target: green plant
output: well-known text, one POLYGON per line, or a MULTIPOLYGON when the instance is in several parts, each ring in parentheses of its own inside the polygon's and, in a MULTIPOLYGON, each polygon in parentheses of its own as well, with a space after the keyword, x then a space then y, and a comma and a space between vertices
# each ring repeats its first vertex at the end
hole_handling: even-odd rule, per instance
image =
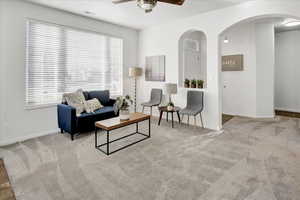
POLYGON ((192 79, 191 82, 192 85, 196 85, 197 83, 196 79, 192 79))
POLYGON ((174 107, 174 103, 172 102, 170 102, 166 105, 169 106, 174 107))
POLYGON ((119 110, 126 110, 130 107, 129 106, 133 104, 133 101, 129 95, 124 96, 126 97, 120 96, 122 97, 117 97, 116 101, 116 105, 119 110))
POLYGON ((198 88, 203 88, 204 84, 204 81, 202 80, 197 80, 198 88))
POLYGON ((190 80, 186 78, 184 81, 184 84, 189 85, 190 84, 190 80))

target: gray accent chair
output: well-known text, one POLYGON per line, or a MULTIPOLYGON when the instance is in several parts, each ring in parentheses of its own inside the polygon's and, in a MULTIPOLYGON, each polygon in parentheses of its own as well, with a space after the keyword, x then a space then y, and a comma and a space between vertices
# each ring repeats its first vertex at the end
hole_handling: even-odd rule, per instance
POLYGON ((180 113, 182 116, 182 121, 185 114, 186 115, 188 116, 188 125, 189 123, 189 118, 190 116, 194 116, 194 121, 196 126, 196 117, 199 113, 200 114, 201 124, 203 128, 204 126, 203 124, 202 113, 204 105, 204 101, 203 99, 204 95, 203 91, 188 91, 187 94, 187 104, 185 108, 180 111, 180 113))
POLYGON ((152 107, 155 106, 159 106, 161 104, 162 98, 162 93, 163 95, 162 89, 153 89, 152 88, 151 93, 150 101, 140 104, 144 107, 143 108, 142 112, 144 113, 144 108, 146 107, 150 107, 150 114, 152 117, 152 107))

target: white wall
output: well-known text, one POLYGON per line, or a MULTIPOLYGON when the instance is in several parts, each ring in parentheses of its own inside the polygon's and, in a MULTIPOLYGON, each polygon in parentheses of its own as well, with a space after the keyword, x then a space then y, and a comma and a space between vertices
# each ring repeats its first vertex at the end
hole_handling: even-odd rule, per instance
POLYGON ((256 98, 256 103, 257 107, 256 112, 256 117, 263 118, 269 118, 274 117, 274 80, 275 76, 274 72, 275 64, 275 51, 274 46, 275 42, 274 37, 275 34, 274 29, 274 25, 271 23, 257 23, 255 32, 256 36, 256 63, 257 67, 256 74, 257 83, 256 88, 257 93, 256 98))
POLYGON ((260 19, 252 22, 242 23, 234 26, 222 34, 224 38, 227 36, 230 42, 226 44, 221 43, 223 56, 224 55, 244 54, 244 71, 230 71, 222 72, 223 84, 223 113, 232 115, 236 115, 250 117, 273 117, 274 113, 274 28, 272 19, 260 19), (233 103, 232 99, 236 99, 233 103))
MULTIPOLYGON (((0 44, 3 45, 0 58, 5 58, 2 62, 1 67, 5 66, 5 73, 1 74, 2 83, 2 89, 0 93, 4 102, 1 108, 1 112, 4 118, 1 122, 1 137, 9 141, 36 135, 56 129, 56 112, 54 108, 31 111, 24 110, 24 54, 25 18, 30 17, 53 22, 119 35, 119 34, 126 38, 126 44, 129 49, 125 50, 125 66, 136 65, 136 40, 137 34, 134 30, 127 29, 109 24, 95 21, 51 9, 19 2, 12 0, 6 0, 0 4, 4 9, 0 17, 5 17, 7 23, 0 23, 0 33, 4 33, 5 38, 1 39, 0 44)), ((207 36, 207 80, 208 86, 205 92, 205 106, 204 115, 205 127, 218 130, 222 128, 222 122, 221 118, 222 108, 222 91, 220 81, 220 62, 219 35, 227 28, 241 21, 258 16, 273 15, 286 15, 300 18, 300 1, 262 1, 252 1, 242 4, 197 15, 147 29, 141 32, 139 40, 139 66, 144 67, 145 60, 145 56, 154 55, 166 55, 166 78, 168 82, 177 82, 178 76, 178 41, 181 35, 188 30, 199 30, 204 32, 207 36)), ((148 99, 150 94, 150 89, 156 87, 162 87, 164 83, 145 82, 144 76, 139 80, 138 87, 138 101, 141 102, 148 99)), ((186 90, 180 90, 176 98, 178 105, 184 105, 186 97, 186 90)))
POLYGON ((221 40, 222 51, 222 55, 231 55, 244 54, 244 71, 226 71, 222 72, 223 86, 223 113, 226 114, 243 116, 252 117, 256 117, 256 56, 255 33, 255 22, 250 23, 244 23, 236 25, 231 28, 224 33, 223 32, 223 36, 228 38, 230 42, 225 44, 221 40))
MULTIPOLYGON (((197 15, 168 23, 143 30, 140 35, 140 51, 139 62, 141 67, 144 67, 145 61, 145 56, 156 55, 166 55, 166 76, 167 82, 178 82, 178 41, 182 34, 189 30, 196 30, 203 31, 207 37, 207 79, 208 86, 205 92, 205 106, 204 115, 205 127, 218 130, 222 128, 222 121, 221 117, 222 109, 222 93, 220 75, 221 64, 219 44, 219 36, 224 30, 237 23, 251 18, 264 17, 268 15, 277 16, 291 16, 295 18, 300 18, 300 1, 277 1, 279 0, 267 1, 261 0, 259 1, 250 1, 242 4, 197 15)), ((138 102, 148 100, 151 88, 159 87, 163 87, 164 83, 145 82, 144 76, 139 80, 138 87, 138 102)), ((180 90, 175 102, 179 105, 185 105, 186 90, 180 90)))
POLYGON ((300 112, 300 94, 299 90, 300 84, 300 60, 299 56, 300 48, 300 30, 276 33, 275 38, 275 84, 275 108, 279 110, 289 111, 296 112, 300 112))
MULTIPOLYGON (((0 53, 0 141, 4 141, 2 140, 4 139, 1 133, 5 132, 4 131, 3 122, 4 124, 4 112, 2 112, 4 108, 4 95, 1 91, 3 91, 4 87, 4 81, 1 77, 1 74, 4 74, 3 59, 3 55, 0 53)), ((4 40, 3 38, 3 34, 4 30, 1 25, 2 24, 3 24, 4 17, 3 12, 3 7, 2 5, 3 3, 4 2, 0 1, 0 52, 3 52, 4 51, 4 47, 2 44, 4 40)))
POLYGON ((0 59, 1 57, 1 71, 0 78, 2 87, 0 92, 2 105, 0 113, 3 115, 0 126, 1 130, 0 137, 0 145, 9 143, 40 135, 42 135, 57 131, 57 118, 56 107, 52 107, 43 109, 31 110, 24 110, 25 87, 24 84, 25 54, 25 43, 26 19, 29 18, 85 29, 116 36, 124 39, 124 93, 130 92, 127 86, 129 82, 127 78, 128 71, 128 67, 137 65, 138 31, 132 29, 119 26, 75 15, 65 12, 17 0, 2 0, 0 5, 1 7, 0 35, 2 35, 0 42, 1 46, 0 59))

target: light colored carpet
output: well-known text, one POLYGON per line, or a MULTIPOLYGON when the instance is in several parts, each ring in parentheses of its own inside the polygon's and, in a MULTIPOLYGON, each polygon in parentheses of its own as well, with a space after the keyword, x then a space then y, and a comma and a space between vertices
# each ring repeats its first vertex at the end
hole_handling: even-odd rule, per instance
MULTIPOLYGON (((188 200, 300 200, 300 119, 278 117, 274 120, 258 120, 243 118, 235 118, 226 123, 224 133, 213 132, 199 128, 181 126, 173 129, 165 122, 159 127, 153 121, 152 130, 152 138, 121 151, 108 157, 94 148, 94 134, 83 135, 71 142, 68 135, 57 134, 38 138, 5 147, 0 150, 0 156, 4 157, 7 168, 17 199, 28 200, 58 200, 62 199, 75 200, 188 200)), ((119 132, 127 132, 127 129, 123 129, 119 132)))

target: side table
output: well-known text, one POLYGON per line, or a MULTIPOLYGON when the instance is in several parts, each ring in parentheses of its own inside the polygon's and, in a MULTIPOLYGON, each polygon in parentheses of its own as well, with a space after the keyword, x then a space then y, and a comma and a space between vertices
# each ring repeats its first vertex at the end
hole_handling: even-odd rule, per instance
POLYGON ((180 124, 181 122, 181 121, 180 117, 179 112, 181 109, 180 107, 175 107, 171 110, 169 110, 168 111, 167 106, 161 106, 163 107, 159 107, 160 115, 158 125, 160 125, 163 113, 166 112, 167 114, 167 122, 168 120, 168 114, 171 113, 172 124, 172 128, 174 128, 174 120, 173 113, 175 113, 176 111, 178 118, 180 124))

